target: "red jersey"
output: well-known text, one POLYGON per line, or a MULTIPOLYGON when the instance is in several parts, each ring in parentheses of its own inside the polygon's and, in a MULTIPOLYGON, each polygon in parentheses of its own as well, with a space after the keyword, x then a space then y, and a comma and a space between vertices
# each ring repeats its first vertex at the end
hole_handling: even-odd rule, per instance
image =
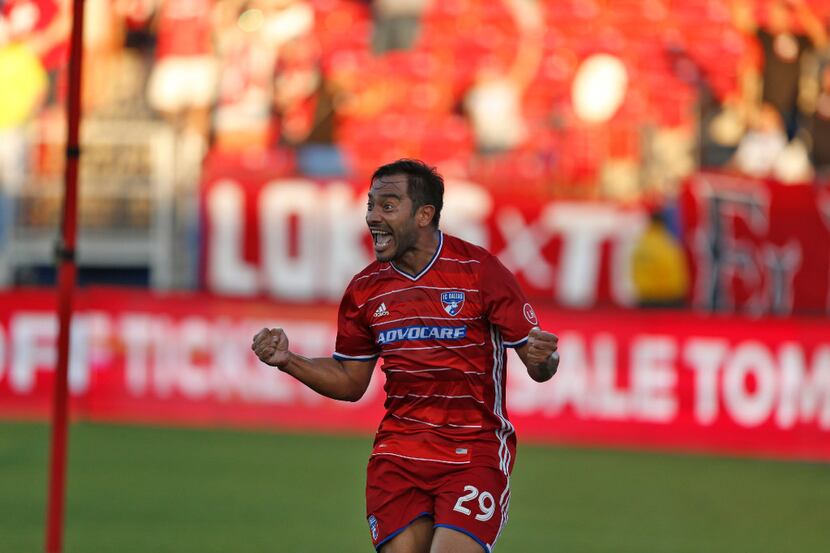
POLYGON ((353 278, 346 290, 339 311, 335 358, 341 360, 370 360, 379 356, 383 358, 382 369, 386 376, 386 412, 377 433, 373 455, 388 455, 419 460, 458 464, 483 462, 509 473, 515 451, 515 435, 505 409, 506 347, 519 346, 526 342, 529 331, 538 324, 534 313, 513 275, 491 254, 482 248, 442 233, 434 256, 418 275, 409 275, 388 262, 374 262, 353 278))
POLYGON ((213 8, 213 0, 167 0, 161 7, 158 26, 156 56, 159 59, 170 56, 192 57, 209 55, 213 52, 212 41, 212 25, 211 16, 213 8))

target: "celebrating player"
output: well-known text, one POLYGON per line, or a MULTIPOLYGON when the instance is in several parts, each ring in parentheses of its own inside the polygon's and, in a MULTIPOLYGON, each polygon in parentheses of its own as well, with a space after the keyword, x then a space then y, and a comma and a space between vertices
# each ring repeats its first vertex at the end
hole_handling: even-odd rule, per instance
POLYGON ((367 517, 373 544, 380 553, 471 553, 490 552, 507 521, 510 495, 509 478, 515 458, 516 438, 505 409, 506 347, 514 347, 532 379, 542 382, 551 378, 558 368, 557 337, 540 329, 534 312, 511 273, 492 255, 480 247, 442 233, 438 227, 443 201, 444 182, 436 170, 417 160, 399 160, 376 169, 368 195, 366 220, 373 239, 376 260, 356 276, 347 287, 339 309, 336 350, 331 358, 308 359, 290 351, 288 338, 281 328, 263 329, 253 338, 252 348, 261 361, 280 369, 326 397, 357 402, 365 393, 378 357, 382 357, 386 383, 386 413, 380 424, 368 466, 366 497, 367 517))

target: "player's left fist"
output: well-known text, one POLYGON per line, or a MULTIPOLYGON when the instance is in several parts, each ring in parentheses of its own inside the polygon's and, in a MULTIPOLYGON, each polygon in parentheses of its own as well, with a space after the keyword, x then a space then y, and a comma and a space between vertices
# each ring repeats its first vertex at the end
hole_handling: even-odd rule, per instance
POLYGON ((558 337, 554 334, 536 327, 529 331, 526 354, 528 364, 533 365, 544 371, 546 377, 545 380, 551 376, 556 372, 559 363, 558 344, 558 337))

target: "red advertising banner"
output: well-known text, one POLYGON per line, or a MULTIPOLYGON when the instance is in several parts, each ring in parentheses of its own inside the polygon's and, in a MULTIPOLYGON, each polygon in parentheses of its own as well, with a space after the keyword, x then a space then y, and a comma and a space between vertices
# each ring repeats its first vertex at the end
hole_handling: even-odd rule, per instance
MULTIPOLYGON (((201 194, 204 228, 202 277, 205 290, 239 297, 269 297, 290 301, 337 301, 350 278, 371 261, 371 250, 364 222, 366 184, 270 176, 266 168, 226 162, 207 163, 201 194)), ((705 310, 751 314, 830 313, 830 191, 804 185, 792 186, 724 174, 702 173, 689 180, 680 198, 681 233, 693 267, 693 303, 705 310)), ((478 244, 495 253, 516 276, 529 297, 568 308, 633 305, 636 298, 630 270, 631 253, 649 218, 643 209, 604 204, 540 201, 538 191, 495 191, 472 182, 447 179, 442 229, 478 244)))
POLYGON ((786 315, 795 312, 830 313, 830 190, 810 185, 787 185, 728 174, 704 173, 695 176, 687 182, 681 197, 685 241, 693 266, 693 302, 705 310, 744 313, 751 315, 768 314, 786 315))
MULTIPOLYGON (((541 325, 560 335, 561 367, 554 379, 541 385, 530 380, 516 356, 509 354, 508 409, 520 440, 709 452, 830 461, 830 321, 823 318, 771 318, 752 320, 731 316, 703 316, 665 311, 568 311, 537 305, 541 325)), ((283 326, 296 352, 309 356, 329 356, 334 343, 335 306, 224 299, 203 295, 156 295, 141 291, 86 289, 79 293, 73 327, 70 373, 71 409, 75 417, 99 420, 311 430, 372 432, 383 414, 383 374, 378 370, 365 397, 355 404, 324 399, 279 371, 259 363, 249 348, 252 335, 263 327, 283 326)), ((47 417, 55 361, 57 325, 53 292, 17 290, 0 294, 0 417, 47 417)))
MULTIPOLYGON (((201 190, 203 230, 203 287, 210 292, 239 297, 270 297, 289 301, 338 300, 350 279, 373 259, 364 217, 368 184, 274 176, 267 166, 213 159, 206 164, 201 190)), ((443 230, 491 250, 516 275, 529 297, 577 308, 604 305, 631 305, 636 301, 630 273, 630 252, 647 222, 647 214, 639 209, 627 209, 616 205, 540 201, 538 191, 524 191, 520 187, 499 192, 469 181, 447 178, 441 224, 443 230)))

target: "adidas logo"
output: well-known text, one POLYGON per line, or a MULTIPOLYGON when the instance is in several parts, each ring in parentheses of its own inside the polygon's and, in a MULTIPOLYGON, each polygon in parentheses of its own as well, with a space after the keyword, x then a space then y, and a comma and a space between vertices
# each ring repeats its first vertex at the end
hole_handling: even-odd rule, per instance
POLYGON ((374 317, 379 317, 389 315, 389 313, 386 307, 385 303, 381 303, 378 307, 374 314, 374 317))

